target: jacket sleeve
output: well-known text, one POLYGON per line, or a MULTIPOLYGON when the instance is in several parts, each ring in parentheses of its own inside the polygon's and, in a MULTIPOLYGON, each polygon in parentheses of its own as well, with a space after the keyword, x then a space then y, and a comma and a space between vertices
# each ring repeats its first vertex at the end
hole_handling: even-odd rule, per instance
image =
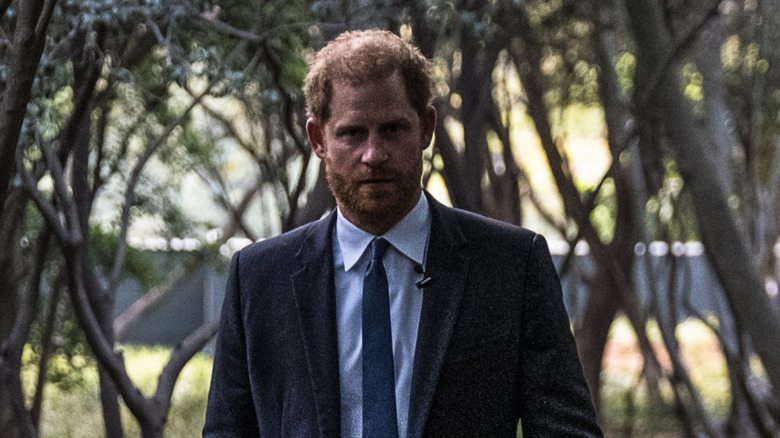
POLYGON ((258 437, 259 433, 248 373, 246 339, 242 314, 239 269, 241 252, 237 252, 232 259, 221 316, 215 354, 204 429, 203 438, 258 437))
POLYGON ((570 321, 563 303, 561 285, 545 240, 540 234, 534 238, 527 264, 528 268, 523 306, 522 340, 524 348, 521 360, 521 426, 525 437, 602 437, 592 405, 588 387, 583 375, 570 325, 570 321))

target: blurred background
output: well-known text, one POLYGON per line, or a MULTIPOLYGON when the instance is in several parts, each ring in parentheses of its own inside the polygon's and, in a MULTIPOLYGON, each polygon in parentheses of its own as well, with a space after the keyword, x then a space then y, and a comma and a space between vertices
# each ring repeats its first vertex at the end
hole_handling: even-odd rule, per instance
POLYGON ((419 46, 434 62, 438 123, 434 146, 426 151, 423 185, 441 202, 541 231, 550 240, 584 369, 607 437, 780 437, 780 309, 778 289, 780 74, 780 2, 764 0, 321 0, 83 0, 0 0, 0 437, 198 437, 203 425, 213 346, 230 255, 250 242, 274 236, 322 216, 334 207, 320 164, 307 145, 302 87, 307 58, 343 30, 377 27, 391 30, 419 46))

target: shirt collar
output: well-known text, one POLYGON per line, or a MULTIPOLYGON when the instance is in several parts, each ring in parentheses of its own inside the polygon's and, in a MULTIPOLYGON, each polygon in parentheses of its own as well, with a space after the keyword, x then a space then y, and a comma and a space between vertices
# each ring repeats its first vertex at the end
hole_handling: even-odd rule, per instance
MULTIPOLYGON (((417 264, 423 264, 431 220, 427 198, 421 194, 420 198, 415 206, 408 214, 381 237, 389 241, 393 247, 417 264)), ((345 271, 350 270, 358 261, 369 244, 376 236, 369 233, 357 227, 344 217, 340 209, 337 209, 336 234, 344 263, 345 271)))

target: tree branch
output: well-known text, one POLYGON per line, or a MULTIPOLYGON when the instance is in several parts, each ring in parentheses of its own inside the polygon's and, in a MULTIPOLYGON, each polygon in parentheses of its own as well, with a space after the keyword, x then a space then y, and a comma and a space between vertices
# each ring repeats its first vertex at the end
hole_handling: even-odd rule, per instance
POLYGON ((44 4, 39 17, 35 30, 36 36, 39 38, 44 38, 55 7, 58 0, 45 0, 44 4))
POLYGON ((35 27, 43 7, 43 0, 30 0, 20 3, 15 25, 14 41, 8 56, 8 66, 5 86, 0 104, 0 216, 2 216, 8 188, 15 163, 14 156, 17 150, 18 143, 26 112, 27 105, 30 99, 32 87, 45 43, 45 35, 36 33, 35 27))
POLYGON ((81 273, 83 269, 88 269, 81 264, 83 259, 78 253, 81 249, 65 247, 65 258, 68 271, 69 288, 73 307, 89 344, 95 356, 111 377, 119 392, 133 415, 140 420, 147 416, 147 403, 145 398, 135 386, 128 376, 122 356, 114 351, 112 346, 108 341, 90 304, 81 273))
POLYGON ((136 300, 133 304, 114 320, 113 327, 114 334, 117 339, 121 339, 125 332, 133 322, 137 320, 148 308, 157 302, 171 290, 176 281, 182 278, 185 272, 185 268, 183 263, 178 263, 174 269, 169 272, 161 283, 155 286, 136 300))
POLYGON ((645 107, 647 103, 656 93, 656 89, 667 73, 668 69, 684 49, 695 40, 701 30, 711 18, 718 16, 718 9, 721 3, 719 0, 715 0, 700 18, 683 36, 673 43, 672 47, 665 51, 659 60, 651 74, 643 89, 638 95, 636 107, 641 108, 645 107))
POLYGON ((140 177, 141 173, 150 157, 160 148, 176 127, 182 124, 185 119, 189 114, 211 90, 213 83, 210 83, 202 93, 196 97, 193 101, 178 118, 170 122, 162 134, 153 142, 149 144, 143 154, 134 167, 129 180, 125 189, 124 204, 121 216, 121 226, 117 254, 113 268, 109 277, 109 290, 113 290, 119 283, 124 263, 127 244, 126 240, 127 232, 129 227, 130 211, 133 204, 135 188, 140 177))
POLYGON ((254 148, 242 138, 238 130, 229 118, 210 107, 208 104, 204 103, 202 107, 209 115, 219 121, 232 137, 245 152, 252 156, 261 168, 265 168, 269 165, 259 156, 254 148))
POLYGON ((71 193, 68 192, 68 186, 64 176, 62 166, 58 158, 51 148, 49 143, 44 141, 37 135, 38 139, 37 143, 47 163, 47 166, 54 183, 54 190, 60 202, 69 230, 69 237, 66 241, 73 245, 78 244, 83 238, 80 225, 79 216, 76 203, 71 193))
POLYGON ((671 265, 670 273, 666 289, 667 305, 663 307, 656 301, 656 315, 663 342, 668 353, 672 366, 672 372, 669 377, 677 399, 683 409, 691 410, 687 414, 693 414, 695 418, 705 429, 707 436, 717 437, 716 429, 707 413, 698 390, 692 381, 680 357, 680 347, 675 332, 677 324, 677 297, 675 284, 677 280, 677 258, 670 253, 667 258, 671 265), (689 397, 680 397, 680 387, 684 388, 689 397), (690 406, 686 406, 683 400, 687 400, 690 406))
POLYGON ((201 19, 213 25, 218 31, 252 42, 262 44, 274 33, 278 33, 286 29, 297 28, 304 28, 314 24, 310 22, 292 23, 275 27, 261 34, 238 29, 222 21, 218 18, 220 11, 219 6, 215 6, 212 10, 201 14, 201 19))
POLYGON ((25 169, 20 169, 19 174, 22 179, 25 190, 34 202, 46 221, 53 229, 58 239, 63 242, 68 242, 69 246, 76 243, 69 241, 71 237, 60 221, 58 214, 52 203, 43 196, 37 188, 37 182, 31 173, 25 169))
POLYGON ((204 347, 206 343, 216 335, 219 326, 219 322, 211 322, 202 325, 176 346, 172 354, 170 359, 159 377, 157 389, 153 400, 157 406, 164 406, 167 413, 175 383, 181 371, 188 361, 199 351, 204 347))
POLYGON ((52 338, 55 328, 58 323, 58 308, 61 301, 62 292, 64 288, 62 282, 62 272, 60 272, 57 278, 52 283, 52 292, 50 293, 45 320, 45 324, 41 334, 41 347, 40 358, 38 366, 38 376, 35 393, 30 411, 33 424, 38 430, 39 428, 44 393, 47 381, 47 372, 49 363, 49 359, 52 352, 52 338))
POLYGON ((51 236, 51 229, 44 224, 36 249, 34 267, 31 277, 29 277, 37 280, 32 282, 31 289, 28 294, 22 294, 23 301, 12 330, 7 340, 7 344, 2 346, 4 350, 8 349, 14 355, 20 357, 24 346, 29 336, 30 328, 38 312, 40 293, 41 295, 41 279, 43 274, 49 241, 51 236))
MULTIPOLYGON (((253 198, 258 194, 264 183, 261 179, 257 179, 252 187, 248 187, 237 206, 233 206, 232 202, 225 196, 228 191, 225 183, 217 172, 214 172, 214 176, 219 186, 219 190, 212 189, 213 196, 230 214, 230 221, 223 228, 223 238, 227 239, 235 234, 237 228, 241 229, 247 237, 254 241, 258 238, 245 224, 243 218, 244 213, 250 204, 253 198)), ((212 188, 212 182, 207 174, 208 170, 195 167, 196 174, 207 184, 212 188)))
MULTIPOLYGON (((655 93, 656 101, 662 104, 661 119, 667 136, 674 149, 679 171, 684 181, 686 191, 690 193, 706 253, 722 286, 735 317, 744 325, 767 372, 776 396, 780 391, 780 344, 774 341, 780 336, 780 321, 772 306, 763 282, 741 232, 732 214, 727 201, 728 195, 719 182, 715 168, 708 151, 709 140, 701 132, 690 128, 696 124, 689 110, 689 104, 680 91, 678 75, 667 74, 665 84, 655 93)), ((668 47, 671 38, 667 32, 660 7, 657 3, 634 0, 627 2, 629 15, 642 56, 637 60, 638 67, 653 68, 660 63, 657 47, 668 47)))
POLYGON ((292 117, 294 113, 294 103, 291 95, 287 91, 282 80, 283 66, 281 62, 275 57, 270 49, 264 43, 263 50, 268 60, 268 65, 271 71, 274 82, 281 98, 281 116, 283 123, 285 129, 293 141, 296 148, 303 158, 302 167, 297 181, 295 187, 286 187, 288 206, 290 210, 284 223, 284 230, 292 230, 298 207, 298 200, 304 191, 307 178, 307 171, 311 156, 311 150, 307 147, 306 142, 298 133, 292 117))

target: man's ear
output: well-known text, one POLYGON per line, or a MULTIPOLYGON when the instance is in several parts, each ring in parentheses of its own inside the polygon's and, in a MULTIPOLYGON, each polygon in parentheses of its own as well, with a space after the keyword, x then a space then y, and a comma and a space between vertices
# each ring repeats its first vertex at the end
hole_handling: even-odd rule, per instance
POLYGON ((430 146, 434 133, 435 129, 437 116, 435 108, 433 106, 429 106, 426 110, 422 117, 421 122, 422 124, 423 142, 422 148, 423 150, 430 146))
POLYGON ((326 151, 324 140, 324 134, 323 129, 317 121, 313 118, 308 118, 306 125, 306 131, 314 153, 321 159, 324 160, 326 151))

